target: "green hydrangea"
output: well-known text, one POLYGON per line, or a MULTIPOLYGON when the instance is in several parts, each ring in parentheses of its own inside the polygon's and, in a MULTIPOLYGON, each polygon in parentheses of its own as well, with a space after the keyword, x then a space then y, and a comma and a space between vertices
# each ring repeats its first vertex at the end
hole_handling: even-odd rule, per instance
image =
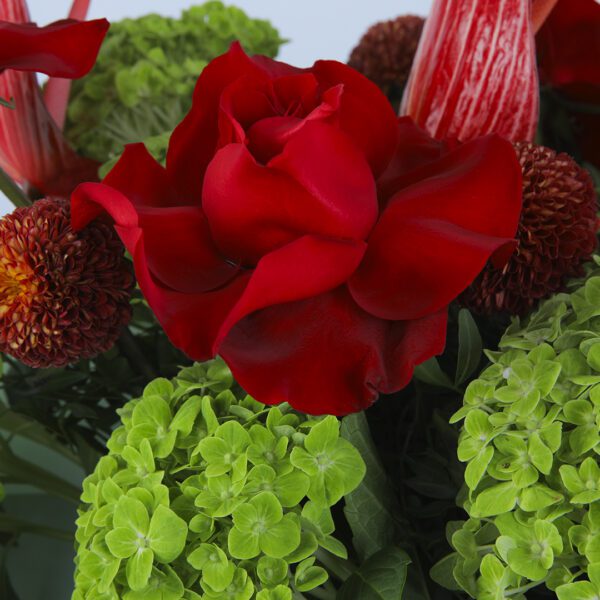
POLYGON ((218 360, 182 369, 174 380, 158 379, 147 386, 141 398, 131 401, 120 412, 122 423, 108 442, 109 454, 100 460, 95 471, 84 482, 76 538, 78 546, 74 600, 213 600, 291 600, 295 592, 306 592, 322 586, 329 579, 318 555, 347 557, 346 547, 335 538, 331 507, 360 484, 366 468, 358 451, 340 435, 340 423, 334 416, 314 418, 296 413, 287 405, 268 408, 240 392, 225 364, 218 360))
POLYGON ((544 584, 562 600, 581 600, 598 597, 600 577, 600 271, 595 265, 583 283, 571 294, 560 294, 545 302, 524 322, 514 321, 500 342, 500 352, 487 352, 492 363, 466 390, 464 405, 452 418, 453 422, 464 420, 458 447, 458 458, 466 464, 463 506, 470 517, 467 521, 448 524, 448 538, 456 552, 442 560, 431 572, 435 579, 449 587, 457 585, 478 600, 494 600, 507 597, 524 599, 527 589, 544 584))
POLYGON ((219 1, 211 1, 184 11, 179 19, 169 18, 153 14, 136 19, 126 19, 112 24, 95 66, 87 77, 73 82, 65 134, 79 152, 103 163, 121 153, 124 144, 141 141, 173 129, 190 107, 193 89, 199 74, 209 61, 226 51, 233 40, 239 40, 249 53, 263 54, 274 57, 283 41, 269 22, 250 18, 237 7, 225 6, 219 1))

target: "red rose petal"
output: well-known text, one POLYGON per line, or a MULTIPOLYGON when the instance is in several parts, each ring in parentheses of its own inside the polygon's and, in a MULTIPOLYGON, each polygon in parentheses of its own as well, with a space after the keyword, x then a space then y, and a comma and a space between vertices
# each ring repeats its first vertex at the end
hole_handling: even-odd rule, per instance
POLYGON ((209 63, 200 76, 195 88, 191 110, 174 131, 170 140, 167 156, 167 169, 172 180, 178 187, 182 200, 181 204, 188 204, 194 200, 199 201, 206 169, 214 154, 219 136, 218 119, 220 97, 225 87, 240 77, 257 73, 260 69, 243 51, 238 43, 234 43, 226 54, 218 57, 209 63))
MULTIPOLYGON (((127 144, 123 153, 116 164, 104 178, 103 183, 120 191, 136 206, 154 206, 158 207, 179 206, 189 204, 189 199, 181 197, 175 190, 168 173, 150 154, 143 143, 127 144)), ((197 207, 201 204, 196 201, 197 207)))
POLYGON ((461 146, 443 158, 414 172, 416 182, 396 194, 390 201, 369 239, 369 246, 363 262, 349 282, 351 293, 360 306, 374 315, 388 319, 415 319, 434 312, 446 305, 471 283, 491 256, 497 251, 496 264, 507 259, 514 244, 513 238, 519 221, 521 202, 521 183, 520 168, 512 145, 496 136, 489 136, 461 146))
POLYGON ((74 228, 81 228, 90 220, 105 211, 111 216, 119 230, 139 230, 144 240, 144 263, 152 274, 153 278, 176 291, 192 294, 212 290, 223 285, 234 278, 238 272, 237 268, 229 264, 218 254, 210 237, 205 219, 199 207, 150 208, 136 207, 127 197, 117 190, 102 184, 83 184, 77 188, 72 197, 72 223, 74 228))
POLYGON ((340 104, 339 115, 339 127, 352 138, 357 146, 362 149, 376 177, 382 173, 390 161, 396 146, 396 116, 390 103, 378 87, 358 72, 344 64, 334 61, 317 61, 312 69, 323 90, 342 84, 344 89, 340 104))
POLYGON ((403 322, 384 321, 371 316, 356 305, 345 288, 341 288, 307 300, 272 307, 252 314, 237 324, 230 332, 221 348, 221 354, 231 368, 236 379, 246 391, 262 402, 273 405, 287 400, 296 409, 312 414, 345 414, 366 408, 375 401, 379 392, 386 393, 401 388, 409 382, 415 365, 442 351, 445 343, 446 313, 442 311, 423 319, 403 322))
POLYGON ((344 242, 306 235, 275 251, 264 256, 258 263, 243 294, 223 324, 215 344, 214 352, 218 354, 218 347, 235 323, 251 313, 269 306, 296 301, 318 295, 342 285, 357 267, 366 249, 365 242, 344 242))
POLYGON ((203 196, 203 206, 215 241, 223 253, 231 259, 246 265, 256 264, 260 257, 302 235, 311 233, 347 239, 363 239, 369 232, 377 216, 377 206, 373 178, 364 158, 344 134, 325 124, 312 122, 305 125, 287 144, 282 154, 273 159, 267 167, 258 164, 244 145, 229 145, 218 152, 207 170, 203 196))

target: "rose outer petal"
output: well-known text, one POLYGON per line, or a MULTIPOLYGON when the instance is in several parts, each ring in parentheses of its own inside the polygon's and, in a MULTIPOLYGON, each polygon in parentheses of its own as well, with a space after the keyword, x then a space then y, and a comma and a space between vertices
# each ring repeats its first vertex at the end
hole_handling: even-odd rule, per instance
POLYGON ((379 392, 387 393, 401 388, 410 381, 414 366, 443 351, 445 342, 446 312, 442 311, 419 320, 399 322, 383 321, 365 312, 353 301, 344 286, 318 297, 265 309, 248 316, 233 328, 222 345, 220 351, 240 385, 253 396, 268 404, 288 402, 296 409, 312 414, 346 414, 364 409, 374 402, 379 392))
POLYGON ((243 294, 222 325, 214 347, 214 354, 218 353, 219 346, 236 323, 251 313, 269 306, 287 303, 319 295, 343 284, 354 271, 360 262, 366 249, 365 242, 339 241, 308 235, 302 237, 283 247, 264 256, 258 263, 243 294))
POLYGON ((510 255, 521 210, 521 171, 512 145, 496 136, 488 136, 463 145, 439 160, 414 171, 416 182, 402 190, 391 199, 368 241, 369 246, 363 261, 349 282, 350 291, 358 304, 373 315, 386 319, 416 319, 439 310, 450 302, 473 281, 491 256, 501 265, 510 255))
POLYGON ((232 260, 247 265, 253 265, 265 254, 305 234, 315 234, 345 239, 365 239, 377 218, 377 205, 375 185, 371 172, 362 154, 343 133, 324 123, 312 122, 304 125, 288 143, 283 152, 265 166, 258 164, 244 145, 231 144, 220 150, 208 167, 203 192, 203 206, 214 240, 222 252, 232 260))
MULTIPOLYGON (((136 206, 121 192, 104 184, 83 184, 77 188, 72 197, 72 223, 74 228, 80 228, 105 211, 114 221, 120 235, 125 231, 139 231, 143 235, 144 251, 143 262, 155 281, 159 282, 175 291, 191 294, 210 291, 231 281, 238 274, 238 269, 224 260, 217 252, 211 240, 205 218, 199 207, 148 208, 136 206)), ((135 247, 129 247, 122 239, 133 256, 135 247)))

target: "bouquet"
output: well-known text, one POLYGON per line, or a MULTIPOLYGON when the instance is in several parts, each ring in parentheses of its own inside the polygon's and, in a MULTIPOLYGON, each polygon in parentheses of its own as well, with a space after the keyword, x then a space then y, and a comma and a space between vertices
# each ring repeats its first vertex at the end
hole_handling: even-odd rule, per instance
POLYGON ((3 356, 0 417, 0 598, 33 599, 18 563, 26 560, 29 579, 44 563, 31 564, 22 550, 50 542, 72 554, 59 569, 62 587, 43 593, 52 600, 450 600, 454 598, 591 600, 600 596, 600 257, 597 252, 600 106, 600 5, 593 0, 434 0, 428 18, 406 15, 370 26, 345 63, 324 59, 301 69, 275 59, 283 40, 272 24, 214 0, 191 8, 174 19, 153 14, 110 24, 105 19, 85 21, 89 2, 74 0, 68 19, 42 27, 31 24, 25 0, 0 0, 0 189, 17 207, 0 220, 0 350, 3 356), (41 88, 36 73, 50 76, 41 88))

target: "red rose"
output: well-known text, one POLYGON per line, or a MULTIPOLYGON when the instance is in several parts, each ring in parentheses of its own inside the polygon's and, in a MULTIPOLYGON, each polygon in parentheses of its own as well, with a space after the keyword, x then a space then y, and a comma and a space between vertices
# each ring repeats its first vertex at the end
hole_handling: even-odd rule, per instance
POLYGON ((511 145, 494 135, 453 148, 432 139, 406 119, 398 120, 384 95, 364 77, 341 63, 320 60, 310 69, 299 69, 261 57, 250 58, 235 44, 228 53, 214 60, 200 75, 191 111, 171 137, 166 169, 154 162, 142 144, 131 145, 102 184, 82 184, 72 197, 74 227, 80 227, 106 210, 115 221, 118 233, 133 256, 139 285, 174 344, 199 361, 220 353, 242 386, 260 401, 270 403, 286 401, 305 412, 343 414, 367 407, 382 392, 397 390, 409 382, 414 366, 444 349, 446 305, 474 279, 490 257, 501 262, 511 250, 520 212, 520 169, 511 145))

